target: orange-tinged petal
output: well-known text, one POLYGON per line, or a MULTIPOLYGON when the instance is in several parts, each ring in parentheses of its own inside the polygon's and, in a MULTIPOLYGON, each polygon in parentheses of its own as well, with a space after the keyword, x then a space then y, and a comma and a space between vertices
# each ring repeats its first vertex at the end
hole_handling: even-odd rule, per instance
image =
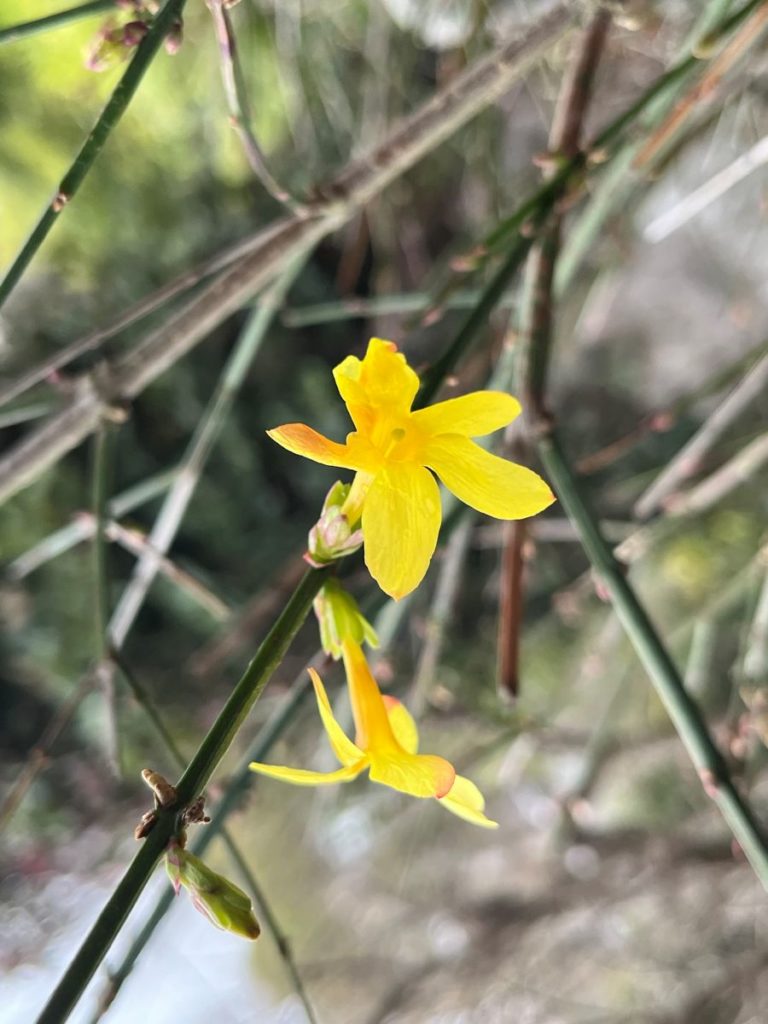
POLYGON ((393 342, 371 338, 363 361, 353 356, 347 357, 332 371, 341 396, 348 408, 358 430, 366 433, 371 427, 375 411, 381 410, 389 414, 408 413, 419 387, 419 379, 393 342))
POLYGON ((405 706, 397 698, 384 694, 383 699, 392 731, 399 744, 406 752, 414 754, 418 751, 418 729, 415 721, 405 706))
POLYGON ((348 766, 358 763, 366 755, 346 735, 334 716, 325 688, 318 674, 314 669, 310 668, 309 672, 314 688, 319 712, 331 746, 334 753, 343 766, 348 766))
POLYGON ((539 513, 556 499, 544 480, 531 470, 489 453, 469 439, 458 434, 434 436, 425 447, 424 462, 435 471, 447 488, 462 501, 483 513, 501 519, 522 519, 539 513))
POLYGON ((347 446, 331 440, 304 424, 295 423, 284 425, 267 431, 268 436, 290 452, 303 456, 321 464, 342 468, 357 469, 357 465, 347 446))
POLYGON ((386 707, 378 686, 372 674, 360 645, 346 638, 342 643, 342 653, 350 700, 357 732, 356 739, 357 745, 367 753, 375 749, 384 752, 396 752, 400 749, 390 725, 386 707))
POLYGON ((382 469, 373 480, 364 502, 362 520, 365 561, 368 570, 384 592, 397 600, 416 588, 424 576, 435 549, 441 520, 439 489, 432 475, 424 467, 401 462, 382 469))
POLYGON ((308 786, 330 785, 351 780, 361 773, 368 765, 368 759, 365 758, 355 764, 344 767, 332 772, 326 773, 280 766, 276 766, 253 762, 249 765, 250 769, 262 775, 297 785, 308 786))
POLYGON ((460 817, 479 826, 492 829, 498 828, 498 824, 484 815, 485 801, 478 787, 468 779, 457 774, 448 794, 439 800, 441 805, 460 817))
POLYGON ((423 798, 445 796, 452 788, 456 775, 455 770, 451 764, 441 757, 430 755, 409 754, 404 751, 396 754, 382 754, 370 751, 370 777, 372 781, 380 783, 413 796, 423 798))
POLYGON ((506 426, 514 420, 521 412, 520 403, 512 396, 504 392, 492 391, 478 391, 447 400, 417 411, 412 414, 414 423, 426 434, 432 435, 448 433, 455 433, 470 437, 483 436, 506 426))

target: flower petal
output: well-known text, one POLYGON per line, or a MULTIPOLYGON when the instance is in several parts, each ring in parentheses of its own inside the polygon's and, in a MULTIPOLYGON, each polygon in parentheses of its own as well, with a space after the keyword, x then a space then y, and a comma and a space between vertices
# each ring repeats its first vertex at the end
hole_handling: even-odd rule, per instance
POLYGON ((453 784, 448 794, 440 799, 441 805, 463 819, 482 827, 494 829, 498 827, 498 823, 486 817, 484 813, 485 801, 478 787, 468 779, 457 774, 453 784))
POLYGON ((292 453, 300 455, 319 463, 330 466, 353 469, 358 468, 356 462, 346 446, 331 440, 304 424, 294 423, 285 425, 266 431, 269 437, 292 453))
POLYGON ((478 391, 447 400, 417 411, 412 414, 414 423, 426 434, 433 435, 447 433, 455 433, 470 437, 483 436, 506 426, 514 420, 521 412, 520 402, 508 393, 495 391, 478 391))
POLYGON ((381 470, 371 484, 363 506, 362 523, 366 567, 383 591, 397 600, 416 588, 425 575, 436 546, 441 519, 439 490, 433 476, 424 467, 402 462, 381 470))
POLYGON ((386 707, 377 683, 371 672, 364 654, 359 644, 347 638, 342 643, 342 652, 350 700, 357 732, 356 741, 359 747, 368 753, 376 749, 381 752, 398 753, 400 748, 390 725, 386 707))
POLYGON ((383 699, 392 731, 396 739, 402 748, 409 753, 414 754, 418 751, 418 729, 415 721, 403 703, 393 696, 383 695, 383 699))
POLYGON ((327 773, 271 765, 255 762, 250 763, 249 768, 262 775, 301 786, 309 786, 328 785, 352 780, 368 766, 368 760, 365 758, 355 764, 327 773))
POLYGON ((365 757, 364 752, 357 747, 346 735, 334 716, 325 688, 318 674, 314 669, 310 668, 309 672, 314 688, 318 707, 322 722, 334 753, 343 766, 347 767, 355 764, 365 757))
POLYGON ((393 754, 382 754, 371 751, 370 756, 370 777, 372 781, 380 783, 413 796, 423 798, 445 796, 451 789, 456 777, 455 768, 446 760, 438 756, 403 753, 393 754))
POLYGON ((419 379, 393 342, 372 338, 369 342, 364 360, 349 355, 333 371, 335 380, 340 393, 358 430, 365 433, 370 430, 376 409, 395 415, 408 413, 419 387, 419 379))
POLYGON ((447 434, 431 438, 425 447, 424 460, 438 475, 447 488, 462 501, 483 513, 501 519, 522 519, 539 513, 556 499, 544 480, 531 470, 489 453, 469 439, 457 434, 447 434))

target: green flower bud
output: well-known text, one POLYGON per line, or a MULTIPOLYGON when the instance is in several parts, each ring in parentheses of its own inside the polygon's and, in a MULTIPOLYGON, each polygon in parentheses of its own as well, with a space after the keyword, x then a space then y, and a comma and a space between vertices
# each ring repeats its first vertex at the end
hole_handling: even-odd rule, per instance
POLYGON ((314 602, 314 609, 318 620, 322 647, 324 651, 336 660, 341 658, 343 641, 352 641, 359 646, 365 641, 372 647, 377 647, 379 642, 375 631, 370 623, 364 618, 355 600, 336 579, 332 579, 324 584, 314 602))
POLYGON ((260 935, 260 926, 254 914, 250 898, 235 884, 212 870, 199 858, 185 850, 178 842, 174 841, 168 847, 165 860, 167 872, 177 894, 181 886, 188 890, 194 906, 218 927, 254 941, 260 935))
POLYGON ((305 559, 315 567, 320 567, 339 558, 353 553, 359 549, 364 541, 361 529, 353 530, 347 517, 342 511, 343 506, 349 492, 350 485, 337 482, 330 490, 325 500, 320 518, 309 533, 308 550, 305 559))

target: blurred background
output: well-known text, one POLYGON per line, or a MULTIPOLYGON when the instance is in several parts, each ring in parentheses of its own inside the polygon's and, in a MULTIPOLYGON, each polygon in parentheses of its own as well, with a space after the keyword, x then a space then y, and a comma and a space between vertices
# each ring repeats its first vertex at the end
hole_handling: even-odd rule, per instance
MULTIPOLYGON (((499 831, 475 830, 438 807, 362 781, 321 792, 249 779, 226 826, 248 863, 249 881, 217 838, 205 857, 246 889, 256 880, 280 927, 251 944, 212 928, 181 894, 106 1008, 103 993, 168 883, 159 871, 72 1019, 154 1023, 305 1022, 295 972, 323 1024, 595 1024, 758 1024, 768 1000, 765 896, 704 792, 557 503, 523 537, 523 624, 499 615, 508 532, 492 520, 464 513, 450 523, 425 582, 407 602, 383 605, 356 559, 346 580, 382 631, 376 676, 418 713, 425 749, 450 758, 482 787, 499 831), (498 690, 498 635, 508 644, 520 625, 519 697, 498 690)), ((462 259, 538 185, 556 98, 576 35, 569 35, 499 102, 424 157, 304 261, 245 371, 214 445, 190 470, 189 445, 252 312, 243 308, 142 394, 110 432, 106 475, 111 519, 106 563, 108 611, 119 606, 180 465, 197 486, 167 544, 169 554, 126 630, 117 673, 101 678, 92 510, 94 444, 80 446, 0 509, 0 782, 1 1022, 32 1021, 136 849, 132 828, 150 804, 139 774, 147 764, 174 779, 179 772, 135 691, 147 694, 188 760, 302 572, 300 554, 335 474, 273 446, 264 429, 298 419, 340 440, 350 427, 329 371, 373 335, 395 339, 418 369, 452 339, 486 278, 462 259)), ((631 163, 652 127, 635 127, 621 156, 593 176, 566 218, 549 395, 568 449, 608 533, 631 565, 631 576, 755 808, 766 810, 767 670, 768 259, 765 42, 756 31, 722 82, 700 99, 651 161, 631 163), (702 429, 705 440, 662 494, 648 488, 702 429)), ((159 54, 103 153, 0 314, 0 375, 6 384, 65 345, 113 321, 137 300, 282 214, 253 172, 230 122, 210 10, 189 0, 179 52, 159 54)), ((534 0, 245 0, 230 9, 254 130, 275 179, 295 197, 307 196, 438 88, 551 6, 534 0)), ((0 264, 10 264, 124 70, 88 71, 84 56, 109 17, 123 24, 131 15, 106 11, 21 40, 2 40, 2 28, 62 8, 55 0, 4 0, 0 17, 0 264)), ((615 6, 587 117, 587 138, 639 97, 699 33, 736 4, 641 0, 615 6)), ((328 770, 332 763, 314 708, 291 696, 318 644, 314 621, 306 624, 208 789, 211 804, 224 795, 263 725, 291 699, 288 727, 262 760, 328 770)), ((73 376, 128 348, 169 314, 167 305, 0 408, 0 446, 9 448, 66 399, 73 376)), ((515 281, 445 394, 484 387, 519 335, 520 280, 515 281)), ((333 697, 344 696, 337 666, 322 671, 333 697)))

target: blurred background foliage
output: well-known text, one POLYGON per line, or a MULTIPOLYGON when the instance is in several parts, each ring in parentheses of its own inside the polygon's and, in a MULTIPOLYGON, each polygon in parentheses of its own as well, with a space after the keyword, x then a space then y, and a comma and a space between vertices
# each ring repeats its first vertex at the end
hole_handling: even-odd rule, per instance
MULTIPOLYGON (((557 506, 528 535, 520 700, 511 708, 494 688, 501 529, 487 520, 474 522, 432 674, 422 675, 424 748, 445 753, 484 787, 500 832, 481 834, 429 807, 365 783, 317 794, 262 781, 233 826, 282 922, 322 1020, 336 1024, 494 1021, 743 1024, 760 1020, 768 995, 768 967, 762 893, 732 849, 557 506)), ((334 476, 270 445, 264 430, 297 419, 339 439, 348 428, 329 370, 374 334, 398 340, 418 367, 439 351, 461 320, 456 309, 425 319, 407 304, 430 296, 452 263, 535 186, 568 47, 562 45, 510 95, 434 151, 311 255, 249 372, 170 551, 183 581, 157 578, 125 647, 125 659, 154 697, 186 754, 192 752, 287 595, 306 533, 334 476), (349 316, 344 304, 389 297, 388 312, 349 316), (317 303, 334 304, 327 320, 296 326, 297 314, 317 303)), ((759 356, 768 331, 764 276, 768 248, 764 171, 745 179, 680 229, 654 245, 644 235, 647 225, 752 146, 766 132, 765 51, 756 47, 652 175, 638 176, 589 245, 560 307, 551 399, 576 464, 629 435, 629 442, 583 471, 596 506, 619 539, 637 531, 633 503, 759 356)), ((160 54, 88 178, 0 315, 0 374, 8 380, 64 344, 109 321, 142 295, 273 219, 280 209, 253 177, 229 121, 209 11, 189 0, 179 54, 160 54)), ((243 0, 231 11, 258 137, 279 183, 305 196, 456 72, 547 6, 534 1, 243 0)), ((104 697, 90 691, 0 838, 5 915, 0 955, 10 994, 0 1020, 29 1021, 132 852, 131 830, 147 801, 137 774, 147 764, 174 773, 141 708, 119 684, 120 778, 106 767, 104 697)), ((742 699, 745 657, 768 644, 756 615, 765 581, 766 470, 759 462, 712 506, 692 514, 662 515, 647 527, 632 575, 757 808, 766 806, 761 705, 742 699)), ((20 556, 90 508, 92 452, 84 445, 1 509, 0 780, 9 793, 43 731, 72 694, 95 657, 93 559, 89 543, 78 544, 20 578, 20 556)), ((86 71, 82 58, 104 15, 0 46, 0 263, 10 262, 122 73, 86 71)), ((270 937, 245 950, 179 906, 109 1012, 109 1019, 134 1021, 139 998, 145 1022, 303 1020, 270 937)), ((112 495, 174 469, 247 316, 243 310, 140 396, 115 434, 109 476, 112 495)), ((635 98, 678 52, 702 4, 660 0, 629 5, 611 30, 588 124, 598 128, 635 98)), ((446 559, 437 559, 378 665, 382 681, 407 696, 436 623, 433 599, 446 559)), ((11 445, 29 429, 25 417, 58 406, 70 374, 128 346, 167 314, 162 310, 13 403, 0 442, 11 445)), ((309 625, 277 674, 211 790, 214 796, 317 642, 309 625)), ((696 479, 708 477, 768 430, 765 388, 698 465, 696 479)), ((481 388, 518 323, 515 290, 460 373, 459 389, 481 388)), ((325 764, 314 711, 304 711, 269 759, 292 764, 325 764)), ((1 27, 58 10, 56 0, 4 0, 1 27)), ((109 546, 109 599, 113 607, 130 577, 135 556, 109 546)), ((151 530, 160 493, 120 519, 140 532, 151 530)), ((371 595, 356 563, 348 580, 364 602, 371 595)), ((569 227, 599 194, 595 185, 569 227)))

